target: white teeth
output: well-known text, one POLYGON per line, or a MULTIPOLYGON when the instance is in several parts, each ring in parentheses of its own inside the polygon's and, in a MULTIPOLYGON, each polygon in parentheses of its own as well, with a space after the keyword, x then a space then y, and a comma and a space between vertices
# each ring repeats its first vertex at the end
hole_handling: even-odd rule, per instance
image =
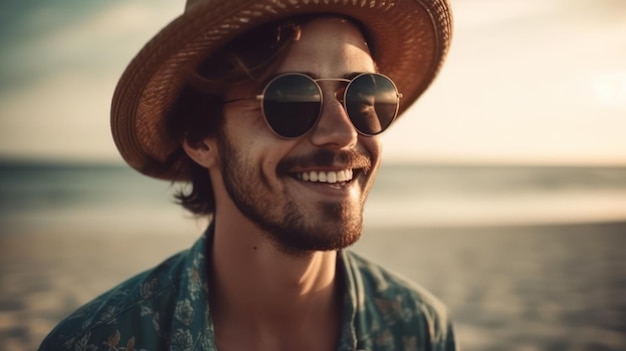
POLYGON ((339 171, 341 172, 337 172, 337 174, 336 181, 340 182, 344 182, 344 181, 348 180, 347 177, 347 171, 339 171))
POLYGON ((337 181, 338 175, 337 177, 337 172, 328 172, 327 175, 327 182, 330 183, 336 183, 337 181))
POLYGON ((334 184, 340 182, 344 182, 352 180, 353 172, 350 168, 346 170, 336 171, 327 171, 329 172, 319 171, 321 172, 314 171, 298 173, 296 176, 299 179, 305 181, 325 183, 334 184))

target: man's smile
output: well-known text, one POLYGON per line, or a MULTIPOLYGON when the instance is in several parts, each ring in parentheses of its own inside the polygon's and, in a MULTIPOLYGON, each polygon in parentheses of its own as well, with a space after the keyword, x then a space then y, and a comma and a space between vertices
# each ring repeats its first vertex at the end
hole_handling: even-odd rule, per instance
POLYGON ((353 151, 335 153, 322 149, 307 157, 291 158, 280 162, 278 166, 277 173, 282 176, 288 176, 302 183, 314 185, 332 185, 335 187, 343 188, 355 183, 355 180, 368 174, 371 167, 372 162, 368 156, 361 152, 353 151))
POLYGON ((332 184, 339 183, 345 183, 350 182, 353 178, 353 169, 344 169, 346 170, 334 171, 315 171, 299 172, 295 174, 296 178, 299 180, 316 183, 316 182, 323 183, 328 183, 332 184))

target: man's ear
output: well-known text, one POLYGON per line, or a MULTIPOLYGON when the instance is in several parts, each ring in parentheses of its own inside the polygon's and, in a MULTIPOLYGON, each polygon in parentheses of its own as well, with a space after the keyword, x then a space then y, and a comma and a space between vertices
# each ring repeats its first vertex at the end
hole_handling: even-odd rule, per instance
POLYGON ((187 155, 193 160, 200 165, 208 169, 214 167, 217 163, 217 158, 218 156, 216 144, 214 138, 208 137, 195 143, 191 143, 186 137, 182 142, 182 146, 187 155))

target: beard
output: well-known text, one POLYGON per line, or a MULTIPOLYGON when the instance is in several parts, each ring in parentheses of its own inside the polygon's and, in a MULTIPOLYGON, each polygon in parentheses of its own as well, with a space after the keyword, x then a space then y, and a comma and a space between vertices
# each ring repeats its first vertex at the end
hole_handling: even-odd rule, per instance
MULTIPOLYGON (((245 161, 228 139, 222 135, 218 139, 218 146, 221 152, 221 166, 225 188, 234 203, 242 214, 254 223, 283 252, 299 255, 314 251, 340 250, 353 244, 361 237, 363 218, 363 204, 365 196, 356 204, 349 202, 320 202, 315 204, 306 211, 286 189, 279 193, 273 192, 270 182, 258 169, 245 161)), ((328 159, 328 151, 319 154, 319 159, 328 159)), ((314 160, 315 155, 308 158, 314 160)))

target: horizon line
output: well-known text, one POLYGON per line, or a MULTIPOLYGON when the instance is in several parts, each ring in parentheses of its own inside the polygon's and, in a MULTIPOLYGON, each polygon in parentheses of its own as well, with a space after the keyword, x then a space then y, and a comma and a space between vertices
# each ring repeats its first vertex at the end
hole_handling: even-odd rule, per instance
MULTIPOLYGON (((537 168, 541 167, 546 168, 626 168, 626 161, 609 163, 611 162, 552 162, 544 160, 529 161, 493 160, 467 159, 447 159, 443 158, 439 159, 431 158, 433 159, 421 159, 405 160, 391 159, 383 160, 381 164, 381 168, 399 166, 428 167, 498 167, 507 168, 522 167, 537 168)), ((7 166, 65 166, 69 167, 92 166, 115 166, 133 168, 122 159, 95 159, 73 158, 64 158, 56 157, 46 158, 34 156, 13 156, 0 154, 0 168, 7 166)))

